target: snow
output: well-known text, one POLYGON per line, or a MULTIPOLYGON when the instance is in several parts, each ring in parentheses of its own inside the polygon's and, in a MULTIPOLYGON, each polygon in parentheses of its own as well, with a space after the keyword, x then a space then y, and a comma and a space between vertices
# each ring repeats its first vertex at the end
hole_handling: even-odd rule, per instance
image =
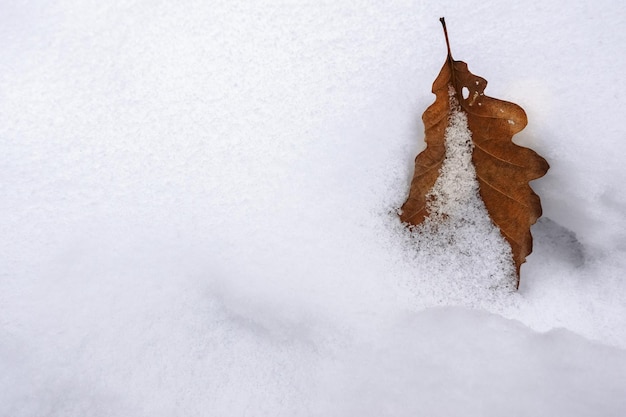
MULTIPOLYGON (((450 84, 449 97, 451 110, 444 135, 445 157, 439 170, 439 175, 432 188, 427 195, 427 210, 429 214, 419 226, 412 228, 410 240, 406 246, 415 248, 415 258, 412 262, 416 264, 428 264, 438 269, 429 271, 428 279, 433 276, 445 277, 449 284, 460 297, 465 298, 470 293, 474 301, 492 300, 494 296, 506 295, 516 288, 517 281, 511 248, 489 216, 484 203, 479 195, 479 185, 472 160, 473 144, 466 113, 462 110, 456 98, 456 92, 450 84)), ((411 286, 416 278, 409 278, 407 285, 411 286)), ((451 294, 447 294, 448 301, 452 301, 451 294)))
MULTIPOLYGON (((626 282, 626 170, 621 162, 626 149, 622 120, 626 31, 626 10, 610 0, 597 3, 467 1, 436 5, 422 2, 324 1, 102 2, 69 0, 60 2, 3 2, 0 9, 0 416, 331 415, 516 415, 620 416, 626 414, 626 282), (423 148, 421 114, 433 100, 431 85, 445 59, 445 43, 438 18, 445 15, 454 58, 468 62, 471 71, 489 80, 487 95, 514 102, 526 109, 530 125, 514 139, 548 159, 551 171, 531 185, 542 198, 544 217, 533 227, 534 251, 523 265, 519 292, 486 286, 485 271, 498 269, 501 258, 457 249, 426 251, 399 222, 395 212, 406 198, 415 155, 423 148)), ((489 239, 469 228, 467 238, 489 239)))

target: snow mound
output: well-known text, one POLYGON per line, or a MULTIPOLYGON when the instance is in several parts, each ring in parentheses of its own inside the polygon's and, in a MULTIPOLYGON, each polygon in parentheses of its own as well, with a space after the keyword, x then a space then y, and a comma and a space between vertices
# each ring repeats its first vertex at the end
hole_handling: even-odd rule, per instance
MULTIPOLYGON (((591 6, 533 0, 527 3, 454 1, 446 4, 368 1, 267 2, 181 0, 176 2, 68 0, 0 3, 0 416, 46 416, 367 415, 625 415, 624 350, 626 346, 626 270, 623 117, 625 10, 617 1, 591 6), (548 159, 551 172, 531 185, 542 198, 545 216, 533 227, 534 251, 523 266, 519 292, 495 288, 508 267, 498 263, 497 234, 480 216, 462 223, 452 246, 414 236, 400 223, 395 211, 405 199, 415 156, 423 145, 420 115, 432 99, 431 84, 446 56, 438 17, 446 15, 455 55, 490 80, 489 94, 519 103, 529 114, 529 126, 514 139, 548 159)), ((473 185, 468 177, 464 195, 471 199, 473 185)))

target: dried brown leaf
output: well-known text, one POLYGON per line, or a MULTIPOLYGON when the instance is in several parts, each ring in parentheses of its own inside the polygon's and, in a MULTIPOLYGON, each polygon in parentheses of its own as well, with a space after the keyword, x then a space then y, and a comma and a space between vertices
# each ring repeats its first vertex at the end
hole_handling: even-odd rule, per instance
POLYGON ((516 104, 486 96, 484 92, 487 82, 484 78, 475 75, 470 72, 465 62, 454 60, 451 55, 445 22, 442 18, 448 49, 447 59, 433 85, 432 91, 437 99, 423 114, 426 149, 415 158, 415 169, 408 198, 402 207, 400 217, 402 221, 415 226, 421 224, 428 215, 427 195, 434 185, 446 155, 444 136, 451 110, 449 86, 453 87, 462 110, 466 113, 473 143, 472 161, 475 166, 480 195, 492 220, 511 247, 519 285, 520 267, 532 250, 532 239, 530 228, 542 214, 540 199, 529 186, 529 181, 542 177, 549 168, 548 163, 533 150, 513 144, 512 137, 526 126, 527 118, 523 109, 516 104))

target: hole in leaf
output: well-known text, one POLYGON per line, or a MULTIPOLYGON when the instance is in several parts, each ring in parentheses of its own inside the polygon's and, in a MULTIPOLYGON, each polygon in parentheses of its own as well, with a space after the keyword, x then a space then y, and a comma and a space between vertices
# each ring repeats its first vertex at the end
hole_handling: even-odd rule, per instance
POLYGON ((467 87, 463 87, 462 90, 462 95, 464 99, 467 99, 469 95, 469 89, 467 87))

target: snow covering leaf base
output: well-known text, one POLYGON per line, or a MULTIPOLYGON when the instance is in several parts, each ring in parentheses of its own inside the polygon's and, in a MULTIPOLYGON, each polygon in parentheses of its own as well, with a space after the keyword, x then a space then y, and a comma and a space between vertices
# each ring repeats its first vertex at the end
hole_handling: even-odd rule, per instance
POLYGON ((421 225, 443 203, 438 198, 454 198, 444 193, 434 193, 433 188, 440 175, 446 158, 451 158, 451 149, 446 139, 447 131, 458 111, 464 113, 471 136, 472 163, 475 168, 475 176, 479 186, 479 194, 491 219, 510 246, 516 271, 517 286, 519 286, 520 267, 532 250, 532 239, 530 228, 542 214, 540 199, 530 186, 529 181, 545 176, 549 166, 545 159, 532 150, 512 143, 512 136, 521 131, 527 124, 527 118, 523 109, 516 104, 486 96, 484 92, 487 83, 485 79, 471 73, 466 63, 452 59, 445 22, 442 18, 448 49, 447 59, 433 85, 432 91, 436 96, 436 100, 423 114, 426 148, 415 158, 415 169, 408 198, 401 208, 400 220, 413 226, 421 225))

